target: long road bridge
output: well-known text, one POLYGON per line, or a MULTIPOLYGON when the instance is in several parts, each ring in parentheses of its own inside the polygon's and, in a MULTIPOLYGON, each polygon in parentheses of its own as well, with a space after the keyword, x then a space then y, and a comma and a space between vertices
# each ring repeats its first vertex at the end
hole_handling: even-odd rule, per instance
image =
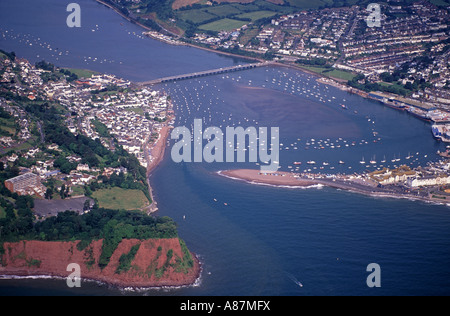
POLYGON ((143 82, 140 82, 139 85, 147 86, 157 84, 177 81, 182 80, 194 79, 195 78, 221 74, 240 71, 247 70, 255 68, 267 66, 273 64, 273 62, 261 62, 259 63, 241 65, 223 68, 205 71, 188 74, 174 76, 157 79, 143 82))

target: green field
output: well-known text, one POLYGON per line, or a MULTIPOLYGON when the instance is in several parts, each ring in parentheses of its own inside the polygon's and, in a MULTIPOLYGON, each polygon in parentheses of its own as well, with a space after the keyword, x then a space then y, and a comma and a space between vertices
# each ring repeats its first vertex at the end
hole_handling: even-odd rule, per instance
POLYGON ((125 111, 132 112, 136 113, 136 114, 144 116, 145 114, 144 110, 140 107, 133 107, 129 108, 125 108, 125 111))
POLYGON ((430 0, 430 2, 438 6, 446 7, 450 5, 450 2, 446 0, 430 0))
POLYGON ((220 17, 225 17, 240 14, 242 13, 242 11, 234 6, 229 4, 225 5, 224 5, 213 7, 212 7, 205 9, 208 12, 220 17))
POLYGON ((202 30, 218 32, 221 31, 229 31, 237 29, 244 25, 249 23, 249 21, 239 21, 236 19, 248 19, 254 22, 264 18, 268 18, 280 14, 284 14, 291 13, 298 10, 297 8, 277 5, 263 0, 257 0, 252 3, 246 4, 233 3, 223 4, 218 4, 211 6, 206 6, 198 8, 178 10, 174 12, 183 23, 192 24, 202 30))
POLYGON ((214 22, 202 25, 199 28, 206 31, 213 31, 217 32, 222 31, 229 31, 237 29, 242 27, 242 26, 247 24, 248 22, 230 19, 229 18, 225 18, 214 22))
POLYGON ((321 67, 301 66, 301 67, 317 73, 328 77, 344 80, 348 81, 351 80, 356 77, 356 75, 350 72, 342 70, 325 68, 321 67))
POLYGON ((308 0, 287 0, 288 3, 292 6, 303 9, 316 9, 323 6, 332 4, 332 0, 318 0, 314 1, 308 0))
POLYGON ((97 72, 89 70, 83 69, 63 68, 75 74, 80 78, 91 78, 93 75, 98 74, 97 72))
POLYGON ((261 10, 261 8, 257 5, 254 3, 247 4, 243 4, 235 3, 236 4, 231 4, 232 6, 241 11, 241 13, 243 13, 255 11, 261 10))
POLYGON ((347 81, 352 80, 356 77, 356 75, 350 72, 342 70, 334 69, 332 71, 328 72, 322 72, 323 75, 328 76, 333 78, 342 79, 347 81))
POLYGON ((150 205, 149 201, 143 192, 139 190, 127 190, 115 187, 114 188, 95 191, 92 196, 98 201, 100 207, 102 208, 118 210, 125 210, 129 211, 134 210, 139 210, 144 208, 150 205))
POLYGON ((0 136, 14 136, 16 132, 16 127, 17 129, 15 122, 13 118, 10 119, 0 118, 0 136))
POLYGON ((258 11, 254 12, 246 13, 239 15, 235 16, 238 18, 245 19, 251 19, 252 21, 256 21, 260 19, 271 17, 275 16, 277 13, 272 11, 258 11))
POLYGON ((205 10, 196 9, 192 10, 184 11, 178 13, 179 18, 185 21, 190 21, 196 24, 200 24, 204 22, 212 19, 217 17, 217 16, 204 11, 205 10))

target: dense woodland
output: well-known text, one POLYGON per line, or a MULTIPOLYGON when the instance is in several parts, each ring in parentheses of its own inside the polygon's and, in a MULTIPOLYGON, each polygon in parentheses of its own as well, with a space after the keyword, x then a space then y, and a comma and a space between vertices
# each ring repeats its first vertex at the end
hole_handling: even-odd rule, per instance
POLYGON ((51 217, 33 224, 34 217, 31 210, 33 200, 28 197, 17 197, 15 208, 19 211, 14 212, 14 207, 3 199, 0 200, 1 204, 6 206, 6 217, 0 220, 0 256, 5 252, 3 245, 5 241, 15 242, 22 240, 61 241, 79 241, 77 245, 78 250, 83 250, 94 240, 103 239, 102 252, 98 264, 102 268, 107 266, 112 255, 123 239, 137 239, 141 240, 167 238, 177 238, 177 228, 173 220, 167 217, 155 218, 139 212, 122 211, 101 209, 96 208, 88 213, 82 215, 69 211, 60 213, 55 217, 51 217))

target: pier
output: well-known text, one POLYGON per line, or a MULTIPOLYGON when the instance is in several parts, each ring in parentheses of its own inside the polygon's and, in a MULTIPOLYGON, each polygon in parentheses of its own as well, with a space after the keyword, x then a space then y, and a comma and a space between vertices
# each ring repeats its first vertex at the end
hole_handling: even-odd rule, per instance
POLYGON ((211 70, 193 73, 189 74, 179 75, 168 77, 147 81, 138 83, 140 85, 145 86, 163 83, 185 80, 215 75, 227 73, 240 71, 252 69, 271 65, 274 62, 263 62, 259 63, 249 64, 229 67, 211 70))

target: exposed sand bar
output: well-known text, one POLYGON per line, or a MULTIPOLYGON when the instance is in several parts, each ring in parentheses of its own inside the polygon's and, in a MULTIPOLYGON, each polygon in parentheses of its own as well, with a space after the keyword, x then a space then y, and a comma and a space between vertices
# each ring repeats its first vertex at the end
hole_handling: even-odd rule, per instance
POLYGON ((450 206, 449 201, 433 197, 433 194, 427 195, 416 195, 413 193, 403 193, 391 189, 378 187, 375 183, 368 182, 364 183, 360 181, 344 177, 327 178, 321 177, 312 179, 308 178, 302 178, 301 175, 295 175, 289 172, 263 173, 259 170, 242 169, 236 170, 219 171, 219 175, 237 180, 245 181, 249 183, 258 184, 263 184, 277 186, 281 187, 304 188, 320 186, 343 190, 359 194, 380 198, 408 199, 414 201, 422 201, 427 203, 431 203, 450 206))
POLYGON ((300 179, 296 177, 291 173, 287 172, 263 173, 259 170, 243 169, 233 170, 221 171, 220 174, 228 177, 242 180, 254 183, 275 185, 286 186, 300 187, 302 186, 306 187, 316 185, 318 184, 317 181, 305 179, 300 179))

